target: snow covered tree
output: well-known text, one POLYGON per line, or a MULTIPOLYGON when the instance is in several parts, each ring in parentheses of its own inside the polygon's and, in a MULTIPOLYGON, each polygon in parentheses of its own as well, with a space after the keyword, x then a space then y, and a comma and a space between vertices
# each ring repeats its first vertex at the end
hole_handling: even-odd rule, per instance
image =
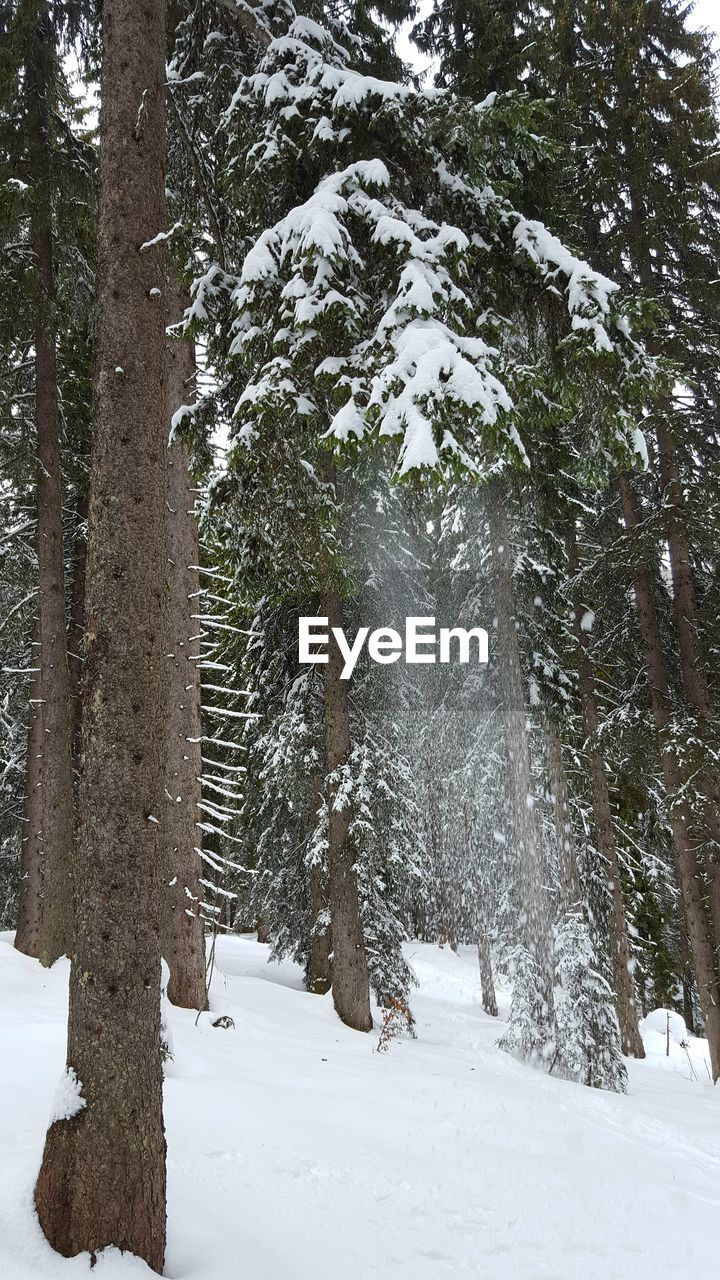
MULTIPOLYGON (((258 635, 249 642, 246 667, 253 694, 249 707, 260 714, 249 730, 251 759, 256 762, 247 783, 244 811, 250 845, 257 843, 257 863, 251 899, 253 916, 263 919, 275 956, 290 954, 305 966, 308 989, 321 992, 330 986, 328 943, 332 914, 328 820, 328 765, 322 737, 327 704, 321 670, 297 666, 298 617, 322 612, 325 596, 288 594, 285 576, 289 561, 276 540, 274 561, 265 567, 264 582, 280 596, 263 600, 251 630, 258 635)), ((415 785, 403 729, 402 694, 394 680, 378 682, 376 669, 363 661, 348 684, 349 747, 337 780, 341 801, 348 815, 348 840, 353 850, 359 916, 368 968, 368 980, 381 1004, 392 998, 406 1000, 411 979, 399 946, 410 926, 411 908, 422 873, 414 804, 415 785)), ((351 530, 338 534, 352 587, 344 602, 344 626, 382 624, 383 586, 394 580, 397 499, 371 470, 363 485, 354 477, 355 495, 345 483, 342 500, 354 514, 351 530)), ((333 982, 337 967, 333 932, 333 982)))
MULTIPOLYGON (((248 453, 261 456, 279 435, 281 456, 292 457, 298 439, 324 435, 351 460, 362 439, 398 436, 397 473, 401 477, 423 468, 487 475, 495 466, 526 466, 529 454, 516 425, 523 404, 532 396, 533 366, 520 356, 535 295, 535 324, 546 330, 542 278, 565 291, 571 324, 561 359, 567 405, 574 396, 567 351, 587 351, 618 371, 616 414, 608 413, 608 448, 622 455, 624 437, 632 438, 619 405, 638 358, 623 319, 614 320, 612 285, 574 258, 542 225, 518 214, 507 194, 542 150, 520 103, 489 100, 481 107, 434 91, 422 93, 357 72, 339 41, 307 19, 294 19, 286 39, 271 42, 257 72, 240 82, 227 116, 228 127, 240 138, 253 137, 237 199, 258 227, 232 297, 234 316, 228 368, 238 389, 234 415, 234 460, 248 453), (278 221, 261 230, 271 192, 278 221)), ((194 290, 205 307, 213 268, 194 290)), ((612 410, 613 391, 608 383, 604 400, 612 410)))
MULTIPOLYGON (((717 314, 707 287, 709 263, 718 255, 718 121, 714 93, 715 61, 709 36, 690 28, 690 7, 675 0, 655 0, 627 11, 606 0, 558 0, 534 13, 533 39, 523 42, 528 6, 519 0, 506 25, 513 59, 525 57, 524 83, 532 92, 556 96, 550 119, 556 137, 572 145, 566 159, 570 178, 556 182, 551 193, 557 222, 584 247, 593 262, 619 280, 631 281, 656 308, 646 312, 649 349, 674 369, 674 379, 658 382, 648 402, 652 431, 649 475, 633 478, 620 467, 624 522, 634 535, 634 596, 671 824, 677 876, 683 887, 684 909, 717 1072, 717 970, 711 957, 717 938, 717 790, 705 761, 715 757, 714 691, 704 651, 712 649, 715 612, 703 609, 696 585, 712 573, 711 530, 716 530, 717 454, 717 314), (666 541, 670 552, 675 628, 666 627, 657 611, 652 568, 666 541), (668 666, 668 653, 678 653, 682 687, 676 694, 668 666), (703 743, 702 760, 689 753, 690 743, 703 743)), ((463 23, 464 42, 473 48, 472 73, 478 92, 486 89, 490 65, 472 9, 463 23)), ((434 49, 448 69, 457 53, 456 30, 447 22, 434 31, 434 49)))
MULTIPOLYGON (((23 317, 15 327, 14 342, 20 347, 22 331, 31 347, 37 467, 35 491, 38 580, 38 660, 42 732, 36 735, 29 761, 41 756, 42 784, 28 787, 27 825, 36 835, 23 843, 18 947, 50 964, 68 948, 72 924, 73 772, 73 721, 66 632, 61 435, 63 423, 60 394, 58 325, 66 313, 61 292, 68 273, 63 257, 70 247, 76 256, 70 271, 82 288, 82 248, 78 245, 77 228, 91 205, 92 164, 73 128, 77 115, 62 67, 61 52, 77 39, 83 20, 82 5, 19 3, 10 7, 2 60, 4 108, 0 125, 6 138, 4 188, 13 198, 2 203, 8 237, 16 240, 3 284, 7 288, 25 286, 32 301, 32 335, 23 317)), ((17 302, 5 295, 10 314, 16 313, 17 302)), ((31 721, 37 730, 41 724, 35 713, 31 721)))
POLYGON ((558 1030, 558 1058, 569 1077, 587 1085, 625 1092, 627 1076, 621 1053, 620 1029, 613 990, 597 968, 597 960, 587 927, 581 913, 565 915, 557 928, 555 940, 556 972, 555 1005, 558 1030))
POLYGON ((619 467, 625 524, 636 532, 634 600, 641 634, 673 841, 678 880, 684 885, 684 908, 711 1041, 716 1042, 717 975, 712 963, 713 927, 718 911, 708 912, 704 890, 716 897, 717 793, 710 772, 700 760, 689 763, 688 744, 703 742, 704 757, 716 755, 712 682, 703 652, 713 649, 713 609, 704 610, 695 584, 712 574, 717 482, 708 451, 716 458, 717 361, 717 310, 707 291, 708 265, 715 255, 718 226, 717 114, 713 91, 715 64, 709 36, 689 28, 691 6, 671 0, 654 0, 627 10, 606 0, 562 0, 538 7, 525 1, 492 7, 491 19, 484 4, 460 5, 442 0, 416 32, 419 45, 439 59, 441 80, 481 96, 497 87, 522 88, 551 101, 547 127, 562 145, 563 165, 553 167, 554 180, 537 189, 530 176, 529 193, 550 202, 555 221, 598 266, 617 279, 635 283, 658 308, 647 313, 650 349, 677 369, 674 386, 658 382, 650 402, 656 447, 650 453, 651 476, 634 480, 619 467), (657 614, 652 565, 668 539, 675 606, 675 635, 669 634, 657 614), (667 653, 676 649, 683 677, 683 715, 676 717, 667 653), (503 58, 486 38, 490 20, 499 32, 503 58))

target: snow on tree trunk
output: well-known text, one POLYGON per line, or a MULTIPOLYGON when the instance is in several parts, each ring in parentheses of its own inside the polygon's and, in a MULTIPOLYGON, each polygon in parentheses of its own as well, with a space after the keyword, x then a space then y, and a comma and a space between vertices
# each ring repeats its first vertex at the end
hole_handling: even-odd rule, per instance
POLYGON ((545 885, 542 848, 535 812, 531 764, 512 571, 512 554, 503 487, 501 481, 493 480, 488 486, 488 513, 497 626, 497 664, 504 719, 512 830, 518 861, 521 921, 526 955, 515 980, 509 1028, 502 1042, 504 1047, 531 1061, 550 1062, 555 1054, 555 1041, 551 941, 551 907, 545 885))
POLYGON ((53 86, 54 30, 48 9, 40 11, 27 72, 27 90, 30 96, 29 127, 30 165, 35 184, 30 233, 36 271, 35 316, 35 412, 37 436, 36 530, 39 582, 39 644, 42 708, 42 905, 38 955, 43 965, 50 965, 68 949, 72 920, 72 889, 71 880, 73 831, 72 725, 66 636, 65 589, 56 350, 55 293, 52 234, 52 203, 49 141, 53 86))
POLYGON ((497 1017, 498 1009, 493 976, 491 955, 488 934, 483 922, 481 923, 478 935, 478 954, 481 988, 481 999, 483 1010, 491 1016, 497 1017))
MULTIPOLYGON (((199 553, 194 488, 186 443, 177 434, 168 447, 166 484, 168 695, 165 729, 166 736, 163 883, 161 910, 161 949, 169 968, 168 1000, 182 1008, 207 1009, 205 942, 199 848, 201 835, 197 826, 201 796, 201 705, 197 639, 199 604, 199 553)), ((193 340, 171 338, 167 344, 165 371, 166 387, 166 427, 179 408, 195 400, 195 354, 193 340)), ((167 303, 169 325, 180 323, 189 300, 174 283, 169 289, 167 303)))
MULTIPOLYGON (((338 646, 333 640, 329 646, 328 661, 324 668, 324 736, 328 799, 328 839, 329 895, 332 949, 332 990, 334 1006, 341 1020, 354 1029, 367 1032, 372 1028, 367 960, 361 922, 355 856, 349 835, 352 799, 348 792, 346 770, 350 753, 349 682, 339 679, 344 663, 338 646)), ((340 595, 335 591, 329 591, 321 599, 321 615, 328 618, 330 627, 342 627, 343 610, 340 595)))
MULTIPOLYGON (((645 1058, 645 1052, 639 1027, 631 967, 631 959, 620 867, 615 840, 613 818, 605 766, 600 744, 599 729, 599 714, 593 674, 588 651, 588 632, 582 627, 587 611, 576 594, 573 624, 577 647, 578 676, 586 739, 586 750, 590 773, 593 815, 598 850, 605 863, 610 901, 609 924, 611 961, 621 1034, 622 1050, 628 1057, 645 1058)), ((572 534, 568 554, 570 576, 575 577, 579 568, 577 548, 572 534)))
POLYGON ((552 791, 563 910, 555 933, 556 1012, 559 1048, 558 1061, 569 1076, 589 1086, 626 1092, 627 1074, 622 1058, 622 1035, 615 994, 600 973, 587 919, 570 812, 568 783, 562 758, 561 738, 555 721, 550 717, 545 725, 549 783, 552 791))
MULTIPOLYGON (((310 889, 310 940, 306 972, 306 986, 310 993, 324 995, 330 990, 332 983, 331 948, 327 886, 323 866, 317 861, 313 861, 309 869, 310 889)), ((312 792, 312 811, 310 817, 311 825, 316 825, 317 815, 323 802, 323 787, 321 778, 315 777, 312 792)))
POLYGON ((75 1074, 86 1106, 50 1125, 34 1198, 40 1224, 50 1244, 66 1257, 115 1245, 144 1259, 152 1269, 162 1272, 165 1246, 166 1186, 162 1093, 159 918, 166 659, 165 624, 165 419, 162 393, 165 339, 163 252, 159 244, 143 247, 162 231, 164 211, 164 6, 157 0, 106 0, 103 9, 103 36, 99 234, 96 309, 95 408, 87 576, 83 751, 78 827, 76 933, 71 967, 67 1067, 75 1074))

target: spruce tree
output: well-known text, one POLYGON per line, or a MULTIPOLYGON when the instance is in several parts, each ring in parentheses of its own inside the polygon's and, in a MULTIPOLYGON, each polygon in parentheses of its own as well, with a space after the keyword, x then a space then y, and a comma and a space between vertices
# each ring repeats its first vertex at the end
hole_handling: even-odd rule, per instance
POLYGON ((110 0, 103 9, 101 157, 96 325, 95 407, 87 578, 83 753, 76 863, 77 898, 71 975, 65 1091, 76 1099, 51 1122, 34 1196, 40 1224, 51 1245, 65 1257, 113 1245, 136 1254, 161 1273, 165 1247, 165 1143, 162 1114, 159 921, 160 855, 159 827, 164 785, 162 717, 165 705, 165 423, 163 409, 165 322, 163 299, 164 139, 165 53, 163 5, 110 0))
MULTIPOLYGON (((447 467, 481 474, 494 467, 526 466, 529 456, 511 414, 531 395, 544 352, 537 342, 537 365, 515 362, 510 333, 526 343, 526 300, 543 296, 538 276, 566 289, 575 349, 593 349, 620 369, 619 397, 639 357, 631 342, 624 351, 624 320, 613 338, 612 286, 571 255, 541 224, 523 218, 504 195, 509 182, 522 189, 524 171, 541 150, 520 103, 485 103, 483 108, 363 77, 326 33, 298 18, 290 27, 291 41, 272 43, 257 73, 241 82, 226 121, 242 137, 253 136, 241 201, 251 217, 267 216, 266 193, 272 189, 279 221, 259 233, 244 260, 235 291, 226 394, 236 385, 234 458, 262 458, 272 440, 284 473, 296 454, 298 440, 326 435, 350 461, 358 440, 399 436, 398 474, 447 467), (473 316, 486 317, 487 338, 479 337, 473 316), (298 154, 305 158, 301 174, 295 167, 298 154)), ((321 489, 322 477, 313 464, 303 480, 307 495, 299 502, 296 481, 291 509, 296 520, 321 489)), ((621 411, 609 429, 612 447, 622 452, 626 428, 621 411)), ((196 297, 212 298, 218 276, 215 267, 196 286, 196 297)), ((608 424, 613 419, 612 393, 607 390, 608 424)), ((527 904, 535 903, 534 890, 528 887, 527 904)), ((544 329, 542 305, 536 323, 544 329)))

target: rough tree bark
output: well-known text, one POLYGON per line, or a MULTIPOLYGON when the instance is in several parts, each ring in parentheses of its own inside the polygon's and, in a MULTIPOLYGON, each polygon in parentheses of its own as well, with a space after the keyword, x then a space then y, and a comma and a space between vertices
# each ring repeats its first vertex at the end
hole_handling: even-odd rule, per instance
MULTIPOLYGON (((342 808, 335 805, 342 783, 336 779, 328 782, 328 839, 329 893, 332 951, 332 989, 334 1006, 341 1020, 354 1029, 366 1032, 372 1029, 367 962, 361 921, 354 851, 349 834, 351 811, 347 801, 342 808)), ((350 753, 349 682, 339 679, 344 660, 332 635, 327 663, 324 667, 324 735, 326 775, 336 775, 347 762, 350 753)), ((322 596, 321 615, 328 617, 329 628, 342 626, 342 600, 337 592, 331 591, 322 596)))
POLYGON ((78 496, 73 572, 72 594, 68 632, 69 683, 72 711, 73 757, 78 765, 81 740, 83 648, 84 640, 87 539, 88 496, 86 491, 78 496))
MULTIPOLYGON (((671 728, 672 709, 669 683, 649 571, 643 557, 638 557, 634 567, 634 587, 636 614, 643 647, 653 715, 657 732, 665 789, 669 800, 674 856, 688 939, 710 1051, 713 1080, 720 1078, 720 985, 711 919, 705 900, 702 863, 697 845, 692 836, 689 816, 682 794, 685 779, 682 765, 673 747, 671 728)), ((637 498, 629 478, 621 475, 619 482, 624 519, 629 532, 635 530, 639 522, 637 498)))
MULTIPOLYGON (((168 997, 171 1003, 186 1008, 207 1009, 205 933, 201 907, 202 895, 200 858, 196 850, 202 768, 200 672, 191 639, 196 630, 197 599, 200 591, 198 533, 194 511, 195 497, 187 446, 181 438, 175 437, 167 450, 167 581, 168 695, 166 725, 166 800, 163 830, 163 897, 161 905, 161 948, 170 970, 168 997)), ((166 354, 166 430, 170 430, 172 415, 183 405, 194 401, 196 368, 194 344, 191 339, 169 339, 166 354)), ((167 308, 169 325, 180 323, 188 300, 180 286, 172 285, 168 290, 167 308)))
POLYGON ((41 697, 42 701, 42 801, 41 920, 37 954, 44 965, 50 965, 67 950, 72 926, 72 870, 74 814, 72 760, 72 729, 65 614, 65 588, 56 350, 55 285, 54 281, 50 142, 56 35, 48 8, 42 8, 31 40, 27 64, 29 162, 34 186, 30 232, 36 275, 35 316, 35 410, 37 437, 36 531, 39 583, 38 613, 41 697))
POLYGON ((21 849, 17 924, 14 945, 16 949, 33 958, 38 958, 40 941, 41 915, 42 808, 42 709, 39 655, 39 618, 35 618, 30 655, 30 665, 33 669, 29 700, 22 838, 21 849))
POLYGON ((162 1271, 165 1243, 165 1141, 162 1114, 159 903, 161 847, 158 816, 163 814, 163 722, 165 707, 165 465, 163 253, 160 244, 142 248, 163 229, 165 33, 163 0, 104 0, 94 423, 87 577, 83 744, 77 858, 76 935, 71 967, 67 1067, 76 1076, 85 1103, 72 1117, 51 1122, 35 1193, 39 1222, 50 1244, 66 1257, 112 1245, 140 1256, 157 1272, 162 1271))
MULTIPOLYGON (((574 603, 574 630, 577 647, 578 677, 586 740, 585 747, 590 773, 594 825, 599 853, 605 862, 610 898, 609 928, 610 938, 610 954, 621 1036, 622 1053, 640 1059, 646 1057, 639 1026, 631 968, 631 959, 620 867, 614 835, 613 818, 605 765, 600 744, 600 720, 592 668, 588 652, 588 634, 582 624, 586 609, 576 588, 574 603)), ((572 579, 578 574, 579 561, 574 531, 568 539, 568 570, 572 579)))
MULTIPOLYGON (((531 761, 512 569, 512 551, 505 503, 506 497, 501 481, 494 480, 488 486, 487 505, 497 626, 498 675, 501 694, 506 740, 512 828, 519 859, 519 892, 527 948, 535 961, 538 983, 539 1014, 551 1035, 554 1023, 553 972, 551 933, 551 908, 545 884, 542 852, 534 803, 531 761)), ((549 1044, 539 1041, 534 1051, 538 1057, 545 1057, 549 1044)))

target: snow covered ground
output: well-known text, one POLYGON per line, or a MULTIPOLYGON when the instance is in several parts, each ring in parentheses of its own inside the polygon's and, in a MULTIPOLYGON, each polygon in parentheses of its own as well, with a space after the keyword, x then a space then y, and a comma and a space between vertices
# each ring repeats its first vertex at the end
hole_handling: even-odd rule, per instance
MULTIPOLYGON (((688 1274, 695 1280, 717 1280, 720 1270, 720 1095, 709 1083, 700 1040, 685 1053, 671 1025, 671 1057, 666 1057, 666 1018, 655 1014, 645 1029, 649 1059, 631 1065, 628 1097, 600 1094, 522 1067, 494 1047, 501 1025, 481 1011, 474 955, 414 943, 406 948, 421 984, 413 1002, 419 1039, 394 1042, 387 1054, 375 1053, 378 1037, 349 1032, 333 1015, 330 999, 307 995, 293 965, 267 965, 267 948, 246 937, 220 940, 209 1016, 171 1010, 175 1058, 169 1065, 166 1087, 169 1181, 167 1276, 177 1280, 599 1280, 664 1280, 688 1274), (235 1029, 214 1029, 210 1022, 222 1012, 231 1015, 235 1029)), ((68 962, 59 961, 50 972, 13 951, 11 934, 0 934, 0 1276, 5 1280, 71 1280, 89 1274, 88 1256, 66 1261, 51 1253, 32 1214, 32 1190, 54 1092, 63 1068, 68 962)), ((106 1253, 93 1273, 100 1280, 130 1280, 153 1274, 136 1259, 106 1253)))

